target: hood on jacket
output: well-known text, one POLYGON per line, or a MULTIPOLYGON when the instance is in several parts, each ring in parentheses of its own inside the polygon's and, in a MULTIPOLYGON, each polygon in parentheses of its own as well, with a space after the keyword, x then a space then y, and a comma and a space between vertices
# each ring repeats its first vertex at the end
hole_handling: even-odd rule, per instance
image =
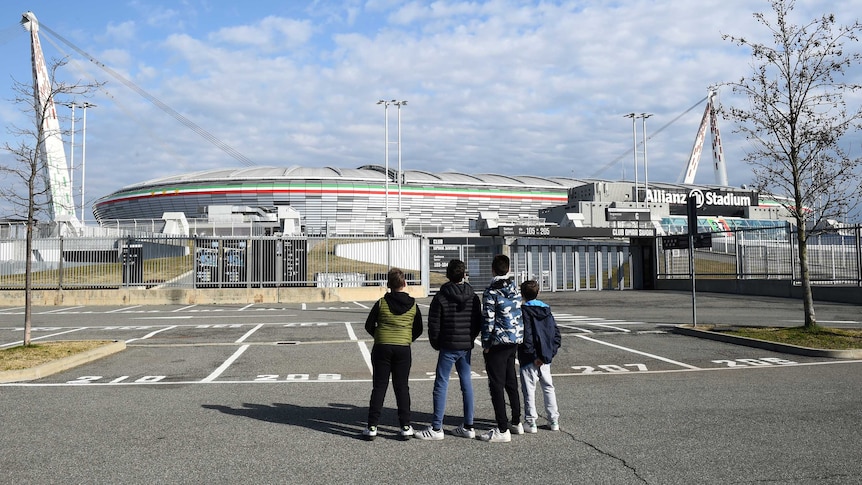
POLYGON ((549 307, 547 304, 542 301, 537 299, 532 299, 534 300, 525 301, 523 302, 523 306, 530 306, 545 307, 549 307))
POLYGON ((540 320, 547 317, 552 312, 549 306, 543 303, 541 305, 531 304, 524 304, 521 308, 522 312, 528 312, 536 317, 536 319, 540 320))
POLYGON ((415 303, 415 299, 405 292, 399 291, 393 291, 384 295, 384 298, 393 314, 400 315, 405 313, 412 308, 415 303))
POLYGON ((488 287, 492 290, 499 291, 505 298, 511 299, 519 295, 519 290, 517 285, 516 285, 511 277, 501 276, 496 276, 488 287))
POLYGON ((457 283, 447 282, 440 288, 439 292, 443 298, 455 304, 458 312, 463 311, 468 303, 471 302, 475 295, 475 291, 469 283, 457 283))

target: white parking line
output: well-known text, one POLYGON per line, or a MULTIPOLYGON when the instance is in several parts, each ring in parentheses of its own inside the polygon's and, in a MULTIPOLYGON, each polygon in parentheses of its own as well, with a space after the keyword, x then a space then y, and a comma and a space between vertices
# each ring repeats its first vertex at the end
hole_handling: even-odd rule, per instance
POLYGON ((179 308, 180 309, 173 310, 173 312, 178 312, 192 308, 193 308, 199 305, 194 304, 196 305, 191 305, 179 308))
POLYGON ((592 342, 608 346, 629 352, 645 356, 669 363, 693 370, 698 370, 701 368, 694 366, 652 354, 621 346, 598 340, 593 338, 580 335, 576 335, 576 337, 592 342))
POLYGON ((240 343, 244 341, 255 332, 262 327, 263 327, 264 324, 258 324, 257 326, 250 330, 236 341, 236 343, 240 343))
MULTIPOLYGON (((204 315, 202 314, 198 315, 176 316, 160 316, 138 317, 131 317, 130 320, 147 320, 170 319, 204 319, 208 320, 221 318, 240 319, 249 319, 262 318, 261 314, 252 312, 251 312, 241 316, 237 315, 204 315)), ((268 314, 264 317, 271 318, 293 317, 297 315, 294 314, 268 314)))
POLYGON ((242 311, 247 309, 253 306, 255 304, 249 304, 239 309, 239 311, 242 311))
POLYGON ((359 341, 358 343, 360 352, 362 355, 370 372, 371 372, 373 376, 373 367, 371 361, 371 355, 369 349, 364 341, 359 341))
POLYGON ((125 311, 140 307, 143 305, 135 305, 129 307, 121 308, 105 312, 106 313, 116 313, 125 311))
POLYGON ((354 331, 350 322, 344 322, 349 336, 351 341, 357 341, 360 352, 370 372, 373 374, 373 369, 371 361, 371 355, 366 343, 363 341, 359 341, 354 331))
POLYGON ((83 306, 73 306, 75 307, 71 307, 65 308, 67 307, 42 312, 37 313, 41 315, 47 314, 58 313, 76 309, 81 308, 83 308, 83 306))
POLYGON ((150 333, 140 338, 135 338, 127 340, 126 341, 127 344, 135 341, 148 339, 153 336, 159 333, 176 328, 176 326, 170 326, 150 333))
MULTIPOLYGON (((67 382, 57 383, 27 382, 0 383, 0 388, 7 387, 90 387, 113 386, 174 386, 196 384, 202 383, 202 381, 157 381, 135 382, 126 381, 108 382, 92 382, 85 385, 67 382)), ((598 375, 611 377, 653 374, 668 374, 694 372, 719 372, 726 371, 739 372, 747 370, 782 369, 787 369, 787 366, 776 366, 770 367, 750 366, 748 367, 726 367, 683 369, 673 369, 649 371, 643 371, 635 373, 607 373, 603 374, 575 373, 552 373, 553 377, 593 378, 598 375)), ((217 381, 209 384, 265 384, 270 385, 274 383, 286 385, 311 384, 324 382, 328 385, 337 384, 348 384, 360 382, 366 383, 371 382, 370 378, 357 379, 325 380, 316 379, 272 381, 262 381, 257 379, 243 380, 217 381)), ((855 365, 862 364, 862 360, 836 360, 832 361, 804 362, 796 364, 792 367, 846 365, 855 365)), ((433 381, 433 378, 424 377, 420 378, 411 378, 410 382, 427 381, 433 381)), ((473 379, 487 379, 484 375, 473 376, 473 379)))
POLYGON ((632 331, 631 330, 613 326, 602 323, 592 323, 592 325, 602 328, 611 329, 619 331, 625 333, 629 333, 632 331))
POLYGON ((229 358, 223 363, 212 373, 200 382, 211 382, 224 372, 228 367, 248 349, 251 346, 247 344, 242 346, 229 358))
MULTIPOLYGON (((89 327, 81 327, 70 330, 42 336, 30 339, 31 341, 40 340, 56 336, 70 333, 86 329, 89 327)), ((23 344, 23 340, 6 344, 0 345, 0 348, 14 346, 23 344)))
POLYGON ((350 340, 354 341, 358 340, 358 339, 354 331, 350 322, 345 322, 345 324, 350 340))

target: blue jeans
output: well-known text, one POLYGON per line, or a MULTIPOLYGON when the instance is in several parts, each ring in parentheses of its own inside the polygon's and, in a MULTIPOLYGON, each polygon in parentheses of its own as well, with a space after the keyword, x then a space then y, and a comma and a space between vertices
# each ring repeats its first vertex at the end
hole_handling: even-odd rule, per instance
POLYGON ((441 429, 445 410, 450 373, 454 364, 459 377, 463 403, 463 424, 472 428, 474 415, 474 402, 471 375, 471 350, 458 350, 440 349, 438 357, 433 393, 433 409, 432 428, 437 430, 441 429))

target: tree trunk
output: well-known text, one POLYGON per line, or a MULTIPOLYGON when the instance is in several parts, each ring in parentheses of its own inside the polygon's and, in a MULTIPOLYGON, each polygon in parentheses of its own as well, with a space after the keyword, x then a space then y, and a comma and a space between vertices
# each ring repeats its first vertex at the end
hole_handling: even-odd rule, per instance
POLYGON ((807 245, 807 235, 804 223, 798 219, 797 234, 801 281, 803 294, 804 326, 807 329, 812 329, 817 326, 809 271, 807 245))
POLYGON ((25 259, 25 299, 24 322, 24 332, 23 345, 27 346, 31 345, 31 333, 32 321, 31 317, 32 311, 32 264, 33 226, 32 216, 28 219, 26 228, 25 259))

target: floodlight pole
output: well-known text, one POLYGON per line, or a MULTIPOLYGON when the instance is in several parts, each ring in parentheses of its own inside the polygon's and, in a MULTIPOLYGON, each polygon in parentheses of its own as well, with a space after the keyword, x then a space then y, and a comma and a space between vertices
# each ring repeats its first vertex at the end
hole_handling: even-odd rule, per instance
POLYGON ((403 179, 402 164, 401 135, 401 107, 407 105, 407 100, 402 100, 392 102, 398 107, 397 140, 398 166, 398 211, 401 212, 402 208, 401 198, 402 194, 402 183, 403 179))
MULTIPOLYGON (((71 109, 71 124, 70 159, 69 169, 70 179, 70 186, 74 189, 74 170, 75 136, 76 135, 75 128, 75 108, 78 106, 73 102, 68 103, 63 103, 63 105, 71 109)), ((75 211, 74 206, 72 210, 73 214, 75 211)), ((82 215, 83 213, 83 206, 82 208, 82 215)), ((74 201, 74 195, 73 197, 73 203, 74 201)))
POLYGON ((86 217, 85 206, 85 185, 86 163, 86 138, 87 108, 96 107, 96 105, 85 101, 82 105, 83 111, 82 140, 82 163, 81 186, 81 222, 83 223, 86 217))
POLYGON ((391 102, 392 101, 380 100, 376 103, 384 106, 384 160, 385 182, 385 205, 384 203, 385 212, 384 217, 388 217, 389 213, 388 199, 389 197, 389 150, 388 127, 388 107, 391 102))
POLYGON ((646 119, 653 115, 649 113, 641 113, 640 117, 642 118, 643 143, 644 145, 643 153, 644 173, 644 177, 645 197, 648 190, 648 169, 647 146, 647 140, 646 119))
POLYGON ((635 207, 639 207, 638 199, 637 195, 638 185, 638 155, 637 144, 636 123, 636 119, 639 117, 633 112, 624 116, 632 119, 633 135, 633 143, 634 165, 634 174, 635 190, 634 195, 635 203, 635 207))

